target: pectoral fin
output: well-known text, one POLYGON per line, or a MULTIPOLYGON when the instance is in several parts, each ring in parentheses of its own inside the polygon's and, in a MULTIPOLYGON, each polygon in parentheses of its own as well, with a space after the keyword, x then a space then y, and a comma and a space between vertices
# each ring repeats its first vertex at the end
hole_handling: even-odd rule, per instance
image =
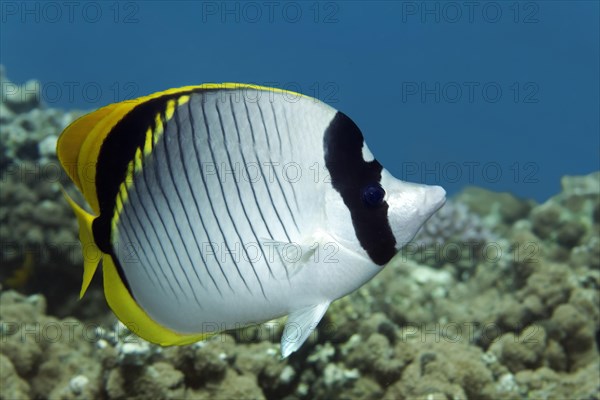
POLYGON ((311 260, 311 258, 316 250, 316 247, 312 241, 312 247, 307 240, 305 243, 293 243, 268 239, 261 239, 263 247, 267 249, 269 257, 274 257, 274 259, 283 263, 286 272, 285 276, 276 276, 277 279, 284 279, 288 280, 298 273, 304 265, 311 260))
POLYGON ((292 353, 297 351, 315 329, 325 313, 330 303, 331 302, 327 301, 316 305, 307 307, 290 313, 284 329, 281 341, 281 350, 282 358, 286 358, 292 353))
POLYGON ((284 264, 286 273, 285 277, 275 276, 279 279, 284 278, 288 280, 293 277, 305 266, 311 263, 319 261, 319 257, 318 248, 325 243, 334 243, 335 241, 331 236, 321 231, 315 231, 296 242, 290 242, 264 238, 261 238, 261 244, 267 249, 269 255, 274 254, 276 258, 284 264))

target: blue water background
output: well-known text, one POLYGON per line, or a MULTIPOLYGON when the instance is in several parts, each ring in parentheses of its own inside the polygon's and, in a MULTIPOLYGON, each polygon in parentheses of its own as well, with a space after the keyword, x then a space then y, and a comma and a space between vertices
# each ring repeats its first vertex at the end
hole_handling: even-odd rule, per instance
POLYGON ((560 190, 560 177, 566 174, 585 174, 600 168, 599 83, 599 1, 478 2, 166 2, 5 2, 1 3, 0 61, 6 66, 10 80, 21 83, 32 78, 40 80, 45 101, 51 107, 88 109, 172 87, 198 83, 235 81, 277 86, 315 96, 346 113, 360 126, 373 153, 390 172, 402 179, 443 185, 451 194, 470 183, 542 201, 560 190))

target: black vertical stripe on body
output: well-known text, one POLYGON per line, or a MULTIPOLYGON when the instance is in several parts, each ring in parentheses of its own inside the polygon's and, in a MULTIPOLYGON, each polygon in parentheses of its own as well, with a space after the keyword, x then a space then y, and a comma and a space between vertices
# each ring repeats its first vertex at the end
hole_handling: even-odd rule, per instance
POLYGON ((269 185, 266 178, 263 169, 259 166, 263 165, 259 157, 256 149, 256 145, 254 129, 252 124, 248 107, 245 101, 244 104, 248 125, 250 129, 253 142, 254 146, 253 147, 255 158, 258 163, 261 174, 262 179, 264 184, 272 207, 281 226, 286 237, 288 243, 292 242, 290 237, 273 200, 269 185))
POLYGON ((139 241, 131 239, 130 235, 131 229, 127 229, 124 219, 121 226, 124 229, 119 229, 120 242, 121 246, 117 252, 120 254, 124 254, 122 263, 129 263, 136 261, 143 271, 147 279, 154 288, 154 289, 158 289, 157 284, 157 279, 153 278, 145 267, 141 265, 141 258, 142 253, 146 259, 145 252, 141 251, 139 244, 139 241))
MULTIPOLYGON (((289 204, 289 202, 283 188, 280 180, 279 175, 275 170, 274 175, 281 193, 283 197, 286 207, 287 208, 293 223, 298 233, 300 232, 299 228, 293 213, 289 204)), ((270 155, 271 153, 271 148, 269 140, 269 135, 267 131, 267 128, 262 109, 258 101, 257 104, 259 111, 266 139, 267 139, 267 145, 270 155)), ((268 161, 273 165, 272 160, 268 161)))
MULTIPOLYGON (((181 231, 176 218, 171 204, 164 188, 163 177, 159 168, 157 154, 155 153, 153 159, 154 173, 156 178, 157 186, 163 198, 172 219, 178 235, 191 266, 193 269, 193 264, 188 250, 182 236, 181 231)), ((202 308, 202 306, 198 298, 187 272, 184 264, 178 252, 172 237, 169 233, 165 221, 158 208, 156 208, 158 217, 161 222, 164 231, 176 257, 178 264, 191 290, 192 294, 198 305, 202 308)), ((165 152, 166 154, 167 142, 167 135, 163 134, 159 140, 161 140, 165 148, 165 152)), ((156 207, 151 189, 148 187, 148 192, 156 207)), ((170 173, 170 166, 169 161, 167 158, 165 161, 170 173)), ((163 125, 166 130, 166 124, 163 120, 163 125)), ((172 180, 172 174, 170 176, 172 180)))
MULTIPOLYGON (((192 98, 187 103, 189 120, 194 153, 199 172, 212 214, 223 237, 224 235, 219 223, 212 201, 204 175, 204 171, 202 170, 200 153, 197 147, 197 137, 194 118, 191 106, 192 98)), ((214 243, 210 235, 210 233, 205 224, 200 210, 199 203, 194 190, 192 190, 191 182, 187 173, 187 169, 184 164, 184 169, 186 172, 186 178, 193 197, 195 206, 203 228, 207 236, 207 239, 210 244, 213 254, 216 254, 213 244, 214 243)), ((228 286, 233 292, 233 289, 222 265, 217 257, 214 257, 228 286)), ((199 100, 204 102, 204 99, 199 100)))
POLYGON ((337 112, 325 132, 323 141, 326 167, 329 171, 334 189, 338 191, 350 212, 355 232, 360 243, 372 260, 379 265, 385 265, 396 253, 396 241, 390 226, 387 213, 389 207, 387 202, 376 208, 365 205, 362 198, 362 192, 365 187, 371 184, 378 184, 381 179, 382 165, 375 160, 367 162, 363 159, 362 152, 364 138, 360 130, 351 119, 341 112, 337 112))
POLYGON ((279 147, 278 145, 279 155, 280 159, 283 159, 283 151, 281 135, 278 125, 277 118, 275 111, 273 102, 269 100, 270 107, 272 112, 274 123, 276 130, 278 141, 279 147))
MULTIPOLYGON (((267 232, 269 239, 274 240, 273 236, 262 211, 262 207, 259 203, 257 195, 254 186, 251 181, 250 186, 254 201, 256 205, 256 208, 259 214, 267 232)), ((229 99, 231 114, 233 120, 237 135, 238 141, 241 144, 242 142, 238 121, 234 107, 233 102, 231 96, 229 99)), ((239 147, 240 153, 247 175, 250 176, 248 168, 248 164, 242 149, 241 145, 239 147)), ((283 260, 278 251, 277 253, 281 262, 285 269, 286 277, 289 283, 289 272, 286 264, 283 260)), ((262 250, 262 246, 258 246, 261 248, 261 252, 262 250)))
MULTIPOLYGON (((248 215, 245 204, 244 200, 242 197, 240 189, 237 180, 234 176, 234 181, 236 190, 241 207, 244 215, 263 257, 263 259, 268 269, 270 276, 274 277, 272 270, 265 253, 253 226, 253 224, 248 215)), ((216 102, 216 108, 223 138, 228 161, 230 168, 232 168, 232 162, 228 144, 228 140, 226 136, 222 119, 222 115, 217 102, 216 102)), ((242 244, 244 248, 249 260, 251 259, 244 244, 242 244)))
MULTIPOLYGON (((223 124, 222 115, 218 106, 218 102, 215 102, 215 106, 222 136, 224 141, 223 142, 225 149, 230 170, 233 170, 233 166, 229 150, 224 126, 223 124)), ((237 235, 240 240, 245 253, 250 263, 260 284, 260 280, 256 271, 253 263, 241 236, 238 231, 236 222, 233 219, 231 215, 230 216, 234 229, 237 235)), ((234 175, 234 182, 237 194, 241 205, 247 220, 249 222, 251 230, 255 237, 258 244, 258 239, 254 233, 254 230, 246 213, 244 204, 242 199, 237 180, 234 175)), ((272 272, 267 262, 267 266, 272 277, 272 272)))
MULTIPOLYGON (((286 127, 286 135, 288 139, 289 148, 293 150, 294 147, 292 143, 289 124, 285 107, 281 107, 283 113, 285 125, 286 127)), ((297 211, 300 212, 300 208, 293 182, 288 178, 287 181, 290 185, 294 199, 297 211)), ((272 110, 275 117, 276 114, 273 105, 272 106, 272 110)))
MULTIPOLYGON (((217 163, 212 146, 211 135, 205 108, 205 102, 201 100, 201 108, 207 136, 208 146, 212 161, 215 166, 217 163)), ((226 211, 234 229, 241 242, 241 238, 238 232, 229 207, 218 169, 216 167, 216 174, 226 211)), ((238 264, 234 258, 232 258, 235 267, 242 281, 250 293, 253 294, 249 286, 240 269, 238 264)), ((231 253, 231 249, 218 220, 217 223, 224 239, 225 244, 230 255, 231 253)), ((263 296, 266 297, 262 283, 255 270, 252 268, 257 279, 263 296)))
MULTIPOLYGON (((134 192, 137 198, 140 208, 143 212, 145 219, 149 224, 152 232, 164 259, 165 259, 170 272, 179 289, 179 293, 183 293, 183 294, 187 301, 187 296, 176 275, 170 260, 161 240, 153 220, 148 212, 148 208, 142 199, 138 185, 133 184, 134 192)), ((142 220, 137 213, 137 207, 131 206, 134 211, 134 214, 138 220, 140 228, 146 236, 146 231, 143 227, 142 220)), ((144 182, 147 182, 145 175, 144 168, 142 167, 141 175, 144 182)), ((150 245, 151 250, 158 260, 157 254, 154 250, 154 246, 150 245)), ((179 302, 178 294, 173 287, 173 292, 179 302)), ((172 287, 171 282, 167 279, 170 287, 172 287)), ((141 163, 146 163, 143 159, 141 163)), ((159 267, 161 271, 164 269, 159 267)), ((149 237, 147 237, 149 242, 149 237)), ((131 197, 130 200, 132 202, 131 197)))
MULTIPOLYGON (((123 215, 125 215, 129 222, 132 230, 137 238, 138 237, 131 218, 129 215, 129 209, 131 209, 132 213, 135 218, 138 228, 142 226, 141 220, 137 212, 137 207, 125 207, 123 215)), ((150 250, 155 261, 159 259, 154 248, 152 245, 145 229, 140 229, 141 233, 145 240, 147 245, 150 250)), ((164 280, 168 285, 177 301, 180 302, 176 292, 166 274, 163 268, 159 266, 159 270, 164 280)), ((154 270, 154 264, 150 259, 146 253, 144 252, 146 256, 148 264, 154 270)), ((163 288, 164 292, 167 293, 162 284, 162 280, 157 277, 157 279, 163 288)))
MULTIPOLYGON (((148 263, 149 259, 136 232, 132 227, 131 221, 129 218, 126 208, 123 208, 120 215, 119 222, 123 229, 118 229, 119 236, 124 235, 126 240, 120 240, 120 243, 125 246, 130 245, 135 251, 135 259, 137 260, 139 265, 143 270, 151 284, 156 288, 156 282, 158 282, 163 290, 162 282, 159 280, 155 270, 150 266, 153 264, 142 264, 141 261, 142 254, 148 263), (153 273, 154 278, 151 277, 148 271, 149 267, 153 273), (133 235, 135 241, 131 239, 133 235)), ((120 191, 118 195, 121 200, 121 204, 124 204, 120 191)), ((130 255, 129 251, 126 251, 126 257, 130 255)), ((127 260, 123 261, 127 263, 127 260)))
MULTIPOLYGON (((263 126, 265 126, 265 124, 263 112, 261 107, 260 106, 260 101, 257 101, 256 104, 257 105, 263 126)), ((269 154, 271 151, 271 147, 269 135, 266 135, 265 137, 267 145, 268 150, 269 148, 269 154)), ((265 130, 266 132, 266 127, 265 130)))
MULTIPOLYGON (((177 185, 174 183, 181 206, 183 208, 189 228, 192 233, 197 250, 200 255, 202 263, 210 278, 219 294, 223 297, 223 294, 211 272, 209 267, 199 245, 200 241, 196 234, 189 217, 187 207, 184 203, 178 189, 177 185)), ((182 136, 180 116, 179 107, 177 107, 174 114, 173 119, 176 125, 177 139, 179 154, 179 161, 184 172, 184 173, 188 187, 193 197, 193 191, 189 177, 189 175, 184 163, 183 148, 181 141, 182 136)), ((198 212, 202 225, 204 226, 200 213, 198 212)), ((198 208, 195 198, 194 200, 197 210, 198 208)), ((197 274, 196 268, 192 265, 196 274, 197 274)), ((194 140, 193 136, 191 140, 194 140)))
MULTIPOLYGON (((273 236, 265 218, 262 212, 254 186, 251 181, 250 186, 257 209, 261 218, 266 229, 270 239, 273 239, 273 236)), ((243 143, 242 140, 238 121, 232 100, 230 96, 230 107, 234 124, 236 131, 239 144, 243 143)), ((247 175, 250 176, 248 168, 248 164, 242 149, 241 144, 239 147, 240 153, 247 175)))
MULTIPOLYGON (((177 197, 186 217, 186 221, 195 238, 194 231, 188 215, 187 208, 183 202, 178 186, 173 173, 172 159, 169 149, 169 143, 173 142, 168 140, 167 127, 167 121, 163 121, 165 132, 163 135, 163 142, 165 150, 165 156, 169 178, 175 190, 176 197, 177 197)), ((163 195, 165 195, 165 200, 168 206, 170 212, 180 240, 183 246, 191 267, 198 281, 203 288, 206 289, 206 287, 202 281, 195 266, 186 243, 184 239, 179 225, 169 201, 164 190, 163 191, 163 195)), ((177 106, 174 111, 173 119, 175 122, 177 140, 179 143, 181 133, 177 119, 178 117, 177 106)), ((160 186, 162 191, 162 186, 159 182, 159 188, 160 186)), ((183 264, 181 268, 185 271, 183 264)), ((197 246, 198 246, 197 241, 194 240, 197 246)))
MULTIPOLYGON (((166 228, 166 226, 156 202, 150 186, 147 174, 149 167, 142 167, 141 175, 142 175, 147 195, 152 205, 164 232, 163 239, 165 235, 173 250, 171 253, 167 253, 163 245, 163 242, 155 225, 148 215, 148 220, 151 224, 157 241, 173 275, 181 291, 187 299, 188 297, 169 259, 169 255, 174 253, 180 267, 182 264, 179 255, 166 228)), ((138 196, 141 204, 141 197, 138 191, 138 196)), ((137 185, 133 185, 137 189, 137 185)))

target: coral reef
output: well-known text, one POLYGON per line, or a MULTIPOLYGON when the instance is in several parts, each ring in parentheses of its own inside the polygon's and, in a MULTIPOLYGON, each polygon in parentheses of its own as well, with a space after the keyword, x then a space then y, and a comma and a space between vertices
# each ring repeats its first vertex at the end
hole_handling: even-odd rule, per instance
MULTIPOLYGON (((427 221, 418 233, 413 241, 403 249, 403 253, 410 256, 410 258, 422 264, 440 267, 449 262, 456 267, 454 271, 458 279, 467 280, 471 275, 478 262, 486 258, 483 251, 488 243, 497 242, 499 237, 489 226, 494 227, 490 220, 486 221, 478 214, 470 210, 466 202, 456 199, 449 199, 443 207, 427 221)), ((494 215, 492 212, 486 215, 494 215)))
MULTIPOLYGON (((277 321, 224 334, 189 346, 161 348, 141 340, 119 323, 104 327, 70 318, 60 319, 46 315, 43 295, 25 296, 5 289, 0 296, 0 365, 1 399, 44 397, 69 399, 88 398, 167 398, 178 399, 239 398, 404 399, 591 398, 597 398, 600 387, 598 341, 600 327, 599 292, 600 282, 598 245, 598 191, 570 190, 576 177, 563 180, 564 192, 531 209, 527 217, 505 227, 506 254, 478 261, 472 277, 463 283, 456 277, 449 263, 436 267, 419 264, 401 254, 376 278, 357 292, 334 303, 316 333, 299 352, 282 361, 277 350, 282 323, 277 321), (563 228, 576 224, 576 239, 558 241, 563 228), (550 219, 556 226, 551 233, 543 229, 550 219)), ((597 173, 588 177, 592 183, 600 177, 597 173)))
POLYGON ((61 193, 62 186, 76 198, 80 199, 56 158, 55 150, 58 134, 82 112, 69 112, 45 107, 42 103, 39 83, 31 80, 20 86, 9 81, 0 65, 0 85, 2 89, 0 107, 0 240, 0 257, 2 264, 0 279, 7 286, 29 293, 44 291, 49 300, 51 310, 64 316, 72 314, 76 309, 82 309, 76 302, 76 287, 80 284, 82 256, 77 234, 77 224, 69 207, 61 193), (63 278, 61 287, 54 288, 54 294, 46 284, 57 273, 63 278), (63 301, 66 293, 74 293, 69 303, 63 301))
POLYGON ((281 361, 278 347, 284 321, 278 320, 222 334, 188 346, 163 348, 143 341, 109 314, 97 278, 83 301, 76 303, 81 272, 81 257, 77 246, 67 252, 52 247, 57 243, 77 243, 75 220, 58 190, 64 179, 45 180, 34 173, 22 177, 14 171, 57 163, 52 149, 60 129, 76 115, 43 108, 38 95, 12 94, 9 99, 3 92, 0 152, 0 205, 2 265, 0 295, 0 399, 151 399, 507 399, 540 398, 598 399, 600 391, 600 173, 562 179, 562 192, 540 204, 477 188, 468 188, 453 198, 410 244, 374 279, 354 293, 333 303, 314 334, 298 352, 281 361))

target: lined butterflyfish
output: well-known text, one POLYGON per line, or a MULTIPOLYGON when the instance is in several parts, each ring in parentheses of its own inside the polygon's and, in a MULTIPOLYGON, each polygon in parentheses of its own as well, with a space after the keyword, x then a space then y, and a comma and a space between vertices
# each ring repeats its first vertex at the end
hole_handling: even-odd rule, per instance
POLYGON ((349 117, 317 99, 284 90, 244 84, 206 84, 168 90, 139 98, 105 106, 74 121, 60 136, 56 150, 62 165, 89 204, 89 213, 65 194, 77 217, 85 262, 80 296, 84 295, 101 260, 104 290, 108 304, 120 320, 142 338, 161 345, 181 345, 199 341, 219 331, 234 329, 288 315, 280 344, 283 358, 297 350, 317 326, 331 302, 356 290, 378 273, 446 200, 443 188, 395 180, 371 154, 357 125, 349 117))

